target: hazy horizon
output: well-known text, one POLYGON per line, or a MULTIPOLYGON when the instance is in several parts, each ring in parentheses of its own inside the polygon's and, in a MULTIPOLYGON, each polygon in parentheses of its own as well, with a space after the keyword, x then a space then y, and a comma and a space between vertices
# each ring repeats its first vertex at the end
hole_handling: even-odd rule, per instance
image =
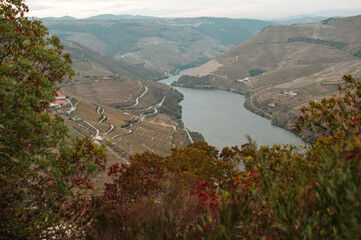
POLYGON ((240 18, 267 19, 275 19, 303 15, 311 15, 328 17, 335 16, 349 16, 361 14, 361 1, 357 0, 345 0, 343 3, 335 0, 330 0, 326 2, 315 2, 310 0, 306 0, 302 2, 297 1, 273 0, 269 1, 265 0, 256 0, 251 3, 244 0, 224 0, 220 3, 214 0, 197 0, 199 1, 184 0, 180 3, 173 0, 155 0, 151 1, 141 0, 125 0, 120 2, 119 0, 109 0, 105 1, 97 0, 26 0, 25 3, 29 6, 30 10, 29 16, 44 18, 47 17, 58 17, 69 16, 77 18, 87 18, 93 16, 105 14, 121 15, 123 14, 162 17, 217 17, 240 18))

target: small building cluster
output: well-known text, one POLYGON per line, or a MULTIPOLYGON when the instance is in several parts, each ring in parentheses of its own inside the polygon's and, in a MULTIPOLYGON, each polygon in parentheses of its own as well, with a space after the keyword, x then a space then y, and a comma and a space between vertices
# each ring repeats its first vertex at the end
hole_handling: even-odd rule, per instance
POLYGON ((247 84, 249 84, 250 79, 251 78, 247 77, 243 79, 239 79, 236 81, 241 82, 247 84))
POLYGON ((268 106, 273 108, 276 107, 276 103, 274 102, 270 103, 269 102, 268 106))
POLYGON ((284 94, 293 97, 291 96, 296 96, 297 94, 297 93, 291 90, 289 91, 284 91, 284 94))
POLYGON ((69 104, 70 103, 66 100, 66 96, 59 91, 57 91, 56 94, 55 99, 56 99, 55 101, 50 103, 50 107, 60 108, 69 104))

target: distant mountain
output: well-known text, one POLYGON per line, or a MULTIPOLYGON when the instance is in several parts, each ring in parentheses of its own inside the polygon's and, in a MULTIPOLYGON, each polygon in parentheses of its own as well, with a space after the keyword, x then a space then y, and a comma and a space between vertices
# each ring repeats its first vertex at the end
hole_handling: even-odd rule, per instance
POLYGON ((100 15, 92 16, 87 18, 79 19, 71 16, 55 17, 35 18, 45 21, 49 21, 68 20, 121 20, 140 19, 159 19, 156 17, 149 16, 135 15, 123 14, 119 15, 107 14, 102 14, 100 15))
POLYGON ((281 25, 288 25, 306 23, 319 22, 328 18, 328 17, 321 16, 307 15, 300 15, 298 16, 294 16, 285 18, 275 19, 270 20, 277 23, 278 23, 281 25))
POLYGON ((156 17, 148 16, 136 15, 122 14, 122 15, 104 14, 101 15, 93 16, 85 19, 94 20, 120 20, 129 19, 159 19, 156 17))
POLYGON ((310 100, 333 95, 343 75, 350 74, 357 79, 361 79, 361 16, 342 18, 331 18, 315 23, 301 24, 289 26, 273 26, 264 29, 254 37, 188 73, 188 76, 183 76, 176 85, 180 86, 204 88, 217 88, 246 94, 249 98, 245 105, 256 112, 268 117, 272 117, 274 123, 285 127, 292 122, 292 116, 299 114, 299 108, 310 100))
MULTIPOLYGON (((91 19, 71 20, 50 20, 44 22, 52 34, 56 34, 64 41, 78 43, 91 49, 125 61, 155 71, 162 75, 186 67, 197 66, 222 53, 234 46, 250 38, 262 29, 274 23, 260 20, 215 18, 191 18, 169 19, 124 19, 120 20, 96 19, 100 16, 91 19)), ((115 18, 119 16, 107 15, 115 18)))
POLYGON ((73 67, 77 74, 75 77, 76 80, 81 81, 87 81, 91 78, 98 79, 103 77, 107 78, 116 76, 125 77, 142 80, 143 79, 148 79, 152 80, 157 79, 162 76, 161 74, 143 67, 134 65, 127 62, 121 60, 117 60, 110 56, 105 55, 97 52, 89 48, 76 43, 63 42, 64 48, 65 51, 70 53, 73 61, 72 67, 73 67))
POLYGON ((60 17, 56 18, 57 17, 51 17, 41 18, 39 19, 43 21, 47 21, 62 20, 77 20, 77 18, 69 16, 62 16, 64 17, 60 17))

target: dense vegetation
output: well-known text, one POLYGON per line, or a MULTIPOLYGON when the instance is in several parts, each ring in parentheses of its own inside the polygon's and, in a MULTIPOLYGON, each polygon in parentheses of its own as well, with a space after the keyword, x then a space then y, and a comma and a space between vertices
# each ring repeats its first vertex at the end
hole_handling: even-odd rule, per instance
POLYGON ((113 179, 112 183, 106 184, 103 195, 93 199, 94 210, 90 213, 93 219, 92 225, 88 231, 90 239, 114 238, 119 239, 279 239, 357 239, 361 237, 361 230, 359 226, 361 220, 360 193, 360 152, 361 148, 360 129, 360 112, 361 84, 349 76, 345 76, 346 88, 340 88, 340 96, 323 100, 319 103, 311 102, 309 107, 303 109, 304 114, 296 124, 297 131, 311 130, 320 136, 311 148, 300 151, 293 146, 286 145, 262 146, 258 148, 251 142, 240 147, 224 148, 220 155, 215 148, 203 143, 196 143, 184 148, 174 148, 170 156, 164 158, 148 152, 132 157, 132 164, 125 166, 114 165, 108 170, 113 179))
POLYGON ((69 65, 72 59, 63 52, 56 37, 48 38, 46 29, 37 21, 29 21, 23 16, 28 10, 22 0, 3 0, 0 6, 0 192, 1 199, 0 226, 0 239, 361 239, 361 233, 361 177, 361 135, 361 83, 348 76, 344 76, 345 86, 339 88, 339 95, 319 102, 311 102, 308 107, 303 108, 303 115, 296 124, 295 131, 311 131, 320 137, 310 148, 299 150, 290 145, 258 146, 253 141, 240 147, 224 148, 220 154, 216 149, 204 142, 195 143, 183 148, 174 148, 167 158, 149 152, 132 156, 130 165, 115 164, 108 169, 108 176, 112 179, 99 191, 92 191, 91 175, 104 168, 105 156, 101 147, 94 146, 90 139, 69 139, 62 121, 48 110, 49 103, 53 98, 57 83, 73 73, 69 65))
POLYGON ((60 83, 63 77, 74 75, 70 66, 71 60, 68 54, 63 54, 59 39, 55 36, 47 37, 48 33, 45 27, 38 21, 30 21, 23 16, 28 10, 27 6, 21 1, 17 0, 1 1, 0 10, 0 178, 0 196, 1 200, 0 225, 0 239, 31 239, 48 238, 52 235, 64 233, 68 225, 66 221, 68 212, 61 207, 82 198, 82 190, 93 188, 90 181, 94 173, 104 167, 105 156, 102 147, 94 146, 91 140, 86 138, 82 140, 68 138, 67 131, 61 118, 48 112, 49 104, 54 98, 56 90, 55 84, 60 83))
POLYGON ((347 46, 347 43, 343 42, 328 41, 326 40, 316 39, 305 37, 300 37, 296 38, 289 38, 287 42, 302 42, 318 44, 324 45, 340 49, 345 48, 343 47, 347 46))
POLYGON ((262 74, 267 71, 260 69, 251 69, 253 70, 249 70, 248 73, 249 77, 257 76, 262 74))

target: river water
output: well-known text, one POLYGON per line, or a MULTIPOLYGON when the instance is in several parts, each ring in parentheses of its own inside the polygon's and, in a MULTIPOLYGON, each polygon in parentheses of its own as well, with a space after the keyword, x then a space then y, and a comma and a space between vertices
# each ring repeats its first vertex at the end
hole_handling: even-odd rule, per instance
MULTIPOLYGON (((294 144, 296 145, 303 144, 302 140, 292 133, 276 126, 272 125, 270 120, 255 114, 244 108, 245 96, 238 94, 220 90, 197 89, 174 87, 184 95, 184 99, 180 104, 182 107, 182 120, 187 129, 201 133, 209 144, 215 146, 220 150, 226 146, 239 146, 247 142, 247 135, 256 141, 258 145, 289 144, 294 144)), ((168 85, 177 80, 184 74, 192 69, 186 69, 166 79, 159 81, 168 85)))

